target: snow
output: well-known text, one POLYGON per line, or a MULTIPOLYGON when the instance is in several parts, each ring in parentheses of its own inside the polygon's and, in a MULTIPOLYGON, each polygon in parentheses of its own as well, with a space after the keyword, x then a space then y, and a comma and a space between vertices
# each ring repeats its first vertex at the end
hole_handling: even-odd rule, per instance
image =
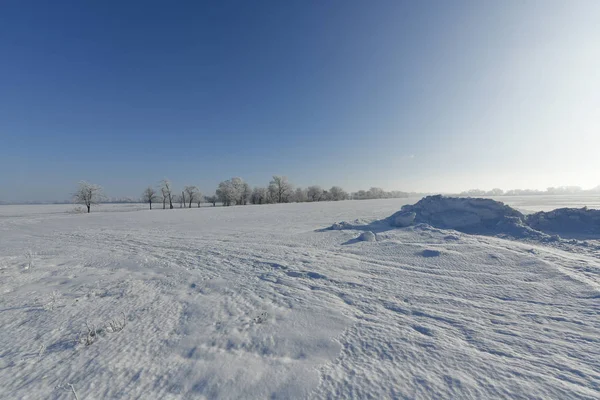
POLYGON ((471 235, 422 223, 399 229, 382 221, 416 199, 379 200, 148 211, 139 207, 102 206, 90 214, 70 214, 65 206, 0 206, 0 399, 74 398, 73 389, 80 399, 181 398, 558 398, 592 399, 600 396, 600 253, 598 240, 564 242, 560 247, 551 242, 510 240, 494 236, 471 235), (92 343, 86 346, 87 324, 97 327, 92 343), (355 221, 335 229, 323 229, 339 221, 355 221), (374 241, 356 239, 367 231, 373 232, 374 241), (114 333, 109 321, 126 323, 114 333))
POLYGON ((373 241, 377 241, 376 236, 373 232, 369 231, 364 231, 366 232, 361 233, 358 239, 362 241, 372 242, 373 241))
POLYGON ((548 212, 538 212, 527 216, 527 223, 537 230, 565 235, 573 234, 583 236, 587 235, 600 236, 600 210, 596 210, 584 208, 579 209, 575 208, 561 208, 548 212))
POLYGON ((401 211, 390 217, 390 221, 396 226, 407 226, 398 223, 406 220, 407 216, 411 216, 415 223, 426 223, 432 226, 448 229, 454 229, 474 233, 497 233, 499 223, 507 224, 508 221, 516 223, 524 219, 524 215, 518 211, 502 203, 491 199, 475 198, 467 198, 447 197, 438 195, 425 197, 415 204, 403 206, 401 211))

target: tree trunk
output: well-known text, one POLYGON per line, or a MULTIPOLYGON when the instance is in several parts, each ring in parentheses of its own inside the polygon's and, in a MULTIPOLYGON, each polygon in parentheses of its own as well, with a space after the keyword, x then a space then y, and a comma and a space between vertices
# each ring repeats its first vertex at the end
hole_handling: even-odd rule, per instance
POLYGON ((150 210, 152 210, 152 203, 153 202, 149 201, 150 210))
POLYGON ((193 196, 190 196, 189 203, 189 207, 187 208, 192 208, 192 204, 193 196))
POLYGON ((90 205, 87 205, 87 212, 90 213, 90 205))
POLYGON ((173 209, 172 198, 170 194, 169 195, 169 199, 170 209, 173 209))

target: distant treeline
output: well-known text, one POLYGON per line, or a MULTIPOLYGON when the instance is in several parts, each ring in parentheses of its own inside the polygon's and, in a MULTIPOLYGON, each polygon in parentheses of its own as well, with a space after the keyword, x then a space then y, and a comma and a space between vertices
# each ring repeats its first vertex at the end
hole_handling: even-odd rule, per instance
POLYGON ((185 186, 181 192, 174 190, 169 180, 162 180, 157 189, 149 187, 143 192, 142 201, 149 203, 151 209, 153 203, 162 203, 163 208, 174 208, 178 203, 180 208, 186 207, 191 208, 194 203, 200 208, 202 201, 214 205, 220 204, 224 206, 255 204, 265 204, 334 201, 339 201, 353 199, 357 200, 391 198, 403 198, 419 194, 396 191, 387 192, 380 188, 373 187, 368 190, 363 190, 350 194, 339 186, 333 186, 327 190, 315 185, 304 188, 295 186, 284 176, 273 176, 268 185, 263 187, 252 187, 240 177, 235 177, 219 183, 218 187, 215 193, 211 195, 203 195, 197 186, 185 186))
POLYGON ((528 189, 514 189, 505 191, 501 189, 497 188, 487 191, 479 189, 473 189, 459 193, 460 196, 476 197, 489 196, 518 196, 541 195, 566 195, 589 194, 600 194, 600 185, 588 190, 585 190, 578 186, 548 187, 545 191, 528 189))
POLYGON ((203 195, 197 186, 185 186, 181 192, 173 190, 171 183, 167 180, 161 181, 158 192, 149 186, 143 193, 142 200, 149 203, 156 202, 161 202, 164 208, 173 208, 173 202, 181 207, 187 207, 191 208, 193 203, 200 206, 203 201, 216 206, 218 202, 224 206, 255 204, 268 204, 298 202, 331 201, 346 200, 351 196, 339 186, 334 186, 327 190, 316 185, 305 188, 295 188, 285 176, 274 176, 266 187, 252 187, 240 177, 235 177, 219 183, 216 193, 209 195, 203 195))
MULTIPOLYGON (((79 190, 75 195, 74 201, 81 204, 114 203, 133 203, 144 202, 149 203, 151 208, 152 203, 162 203, 163 208, 174 208, 174 204, 180 207, 191 207, 193 203, 200 207, 202 203, 208 203, 214 206, 220 204, 225 206, 253 204, 269 204, 280 203, 378 199, 420 197, 430 194, 426 193, 395 191, 385 191, 381 188, 371 187, 370 189, 349 193, 339 186, 333 186, 327 190, 315 184, 306 188, 299 187, 295 188, 285 176, 274 176, 266 187, 252 187, 241 178, 235 177, 220 183, 214 195, 203 195, 197 186, 184 186, 182 191, 174 190, 169 180, 165 179, 155 188, 151 186, 146 189, 141 198, 124 197, 118 198, 114 197, 110 198, 104 196, 100 187, 86 182, 80 182, 79 190), (88 192, 85 201, 81 202, 77 199, 82 197, 82 185, 88 192), (94 189, 90 195, 89 191, 91 185, 94 189)), ((497 188, 488 191, 479 189, 474 189, 451 195, 467 197, 554 195, 580 195, 590 194, 600 195, 600 185, 589 190, 585 190, 578 186, 572 186, 550 187, 545 190, 520 189, 504 190, 497 188)), ((67 204, 71 201, 44 201, 10 202, 0 201, 0 205, 19 204, 67 204)))

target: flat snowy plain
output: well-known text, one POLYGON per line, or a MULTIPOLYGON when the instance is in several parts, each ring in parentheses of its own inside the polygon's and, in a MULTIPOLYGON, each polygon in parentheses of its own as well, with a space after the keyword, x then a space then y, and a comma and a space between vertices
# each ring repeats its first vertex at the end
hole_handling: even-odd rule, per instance
MULTIPOLYGON (((357 241, 360 230, 319 231, 339 221, 383 219, 418 199, 377 200, 148 211, 144 205, 99 206, 90 215, 66 213, 74 206, 0 206, 0 399, 124 399, 286 399, 290 398, 549 399, 600 399, 600 259, 598 242, 574 243, 572 252, 546 244, 470 235, 421 226, 377 232, 377 241, 357 241)), ((522 211, 539 211, 565 206, 600 206, 599 197, 567 201, 557 198, 499 198, 522 211)))

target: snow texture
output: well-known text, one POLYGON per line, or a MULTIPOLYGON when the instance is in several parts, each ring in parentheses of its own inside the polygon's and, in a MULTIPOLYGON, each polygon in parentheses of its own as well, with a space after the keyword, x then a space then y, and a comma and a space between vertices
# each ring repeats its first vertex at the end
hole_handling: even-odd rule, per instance
POLYGON ((414 222, 419 223, 426 223, 432 226, 447 229, 452 229, 472 233, 497 233, 499 229, 510 229, 516 225, 520 225, 524 218, 522 213, 500 202, 490 199, 468 198, 457 198, 438 195, 425 197, 414 205, 404 205, 400 213, 392 215, 391 219, 393 223, 409 213, 415 213, 414 222))
MULTIPOLYGON (((405 204, 403 199, 142 211, 135 208, 97 207, 103 211, 73 215, 53 206, 0 207, 0 399, 73 399, 75 391, 80 399, 163 399, 394 398, 423 399, 494 398, 592 399, 600 397, 600 257, 597 241, 565 243, 568 251, 551 243, 514 241, 499 237, 471 235, 424 223, 422 211, 437 209, 426 201, 414 210, 417 224, 398 230, 386 218, 405 204), (342 230, 319 230, 326 225, 362 217, 342 230), (372 231, 377 241, 356 240, 358 232, 372 231)), ((468 230, 495 230, 498 223, 520 215, 491 203, 477 201, 456 205, 453 215, 431 213, 428 221, 468 230)))
POLYGON ((600 210, 583 208, 579 209, 575 208, 562 208, 547 212, 540 212, 533 214, 527 215, 527 223, 533 228, 537 230, 552 233, 556 233, 564 235, 574 234, 579 235, 591 235, 600 236, 600 210))
MULTIPOLYGON (((556 241, 561 239, 559 235, 574 237, 600 237, 600 210, 568 208, 563 208, 547 212, 539 212, 526 215, 501 202, 490 199, 445 197, 440 195, 425 197, 413 205, 406 205, 399 211, 386 219, 392 227, 405 227, 415 224, 424 223, 434 227, 445 229, 452 229, 467 233, 491 235, 503 235, 521 239, 525 238, 546 241, 556 241)), ((343 229, 357 226, 342 222, 337 224, 343 229)))
POLYGON ((377 240, 376 237, 376 236, 373 232, 369 231, 364 231, 366 232, 361 233, 358 239, 362 241, 372 242, 377 240))

